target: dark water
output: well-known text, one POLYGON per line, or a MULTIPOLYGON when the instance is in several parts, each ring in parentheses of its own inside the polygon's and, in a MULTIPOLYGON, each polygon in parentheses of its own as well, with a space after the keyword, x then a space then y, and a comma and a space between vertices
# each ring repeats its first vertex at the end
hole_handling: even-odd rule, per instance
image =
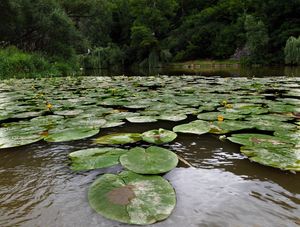
MULTIPOLYGON (((198 136, 186 134, 182 134, 170 145, 165 145, 190 162, 195 168, 176 168, 165 176, 175 188, 177 195, 177 204, 173 213, 166 221, 152 225, 160 227, 175 227, 196 226, 203 227, 267 227, 300 226, 300 175, 282 171, 252 163, 239 152, 239 146, 228 141, 221 141, 216 135, 206 135, 198 136)), ((0 227, 6 227, 11 226, 84 227, 128 226, 101 217, 90 208, 87 198, 87 189, 96 177, 105 172, 117 172, 121 170, 120 166, 99 170, 75 173, 69 169, 69 161, 67 156, 70 152, 91 147, 95 137, 79 141, 64 143, 55 143, 39 142, 31 145, 10 149, 1 149, 0 154, 0 227)), ((100 136, 114 132, 142 132, 160 127, 170 129, 175 125, 161 120, 160 122, 148 124, 126 124, 117 128, 102 130, 100 136)), ((298 67, 287 69, 273 69, 277 76, 300 76, 298 67)), ((243 76, 244 74, 228 70, 227 71, 211 72, 198 71, 194 74, 208 75, 212 76, 216 74, 223 76, 243 76)), ((255 73, 248 71, 246 76, 257 76, 270 75, 260 71, 255 73)))
POLYGON ((88 70, 82 73, 86 75, 101 76, 107 76, 124 75, 129 76, 133 75, 136 76, 159 75, 189 75, 210 76, 233 77, 272 77, 276 76, 299 77, 300 75, 300 67, 279 67, 281 66, 273 67, 245 67, 223 66, 216 67, 210 66, 195 67, 183 66, 173 66, 175 67, 154 68, 150 69, 146 68, 131 69, 125 70, 120 69, 112 70, 98 69, 92 70, 88 70))
MULTIPOLYGON (((260 226, 265 227, 300 226, 300 175, 281 171, 249 162, 239 151, 239 146, 226 141, 222 142, 217 136, 209 135, 196 136, 187 134, 181 136, 169 147, 190 162, 196 168, 178 168, 172 171, 165 176, 173 185, 177 194, 177 205, 171 216, 165 221, 153 226, 210 226, 260 226)), ((87 191, 89 186, 97 176, 105 172, 120 172, 121 166, 106 169, 87 172, 74 173, 69 168, 68 153, 78 149, 92 147, 93 138, 74 142, 52 144, 43 142, 13 149, 2 150, 0 162, 0 226, 91 226, 126 226, 126 225, 107 220, 94 212, 89 206, 87 199, 87 191)), ((118 128, 103 130, 100 135, 116 132, 141 132, 159 127, 170 128, 174 126, 170 123, 161 121, 153 124, 127 124, 118 128)))

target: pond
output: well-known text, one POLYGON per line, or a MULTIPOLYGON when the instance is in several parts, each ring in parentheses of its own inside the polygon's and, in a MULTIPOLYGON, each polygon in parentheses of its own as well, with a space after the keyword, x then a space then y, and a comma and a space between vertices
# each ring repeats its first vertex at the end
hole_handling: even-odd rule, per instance
POLYGON ((176 207, 167 219, 152 226, 300 226, 300 220, 299 130, 300 94, 300 77, 270 77, 266 78, 226 77, 207 77, 196 75, 192 76, 128 77, 124 76, 110 77, 96 77, 21 79, 8 79, 0 81, 0 205, 0 226, 128 226, 108 219, 97 213, 90 207, 88 199, 88 189, 95 180, 104 173, 119 173, 123 169, 120 164, 105 168, 86 171, 73 171, 68 155, 72 152, 83 149, 98 147, 110 147, 128 149, 135 147, 147 148, 151 145, 145 141, 119 145, 104 145, 94 143, 98 137, 118 133, 140 133, 159 128, 177 132, 177 138, 170 142, 156 145, 174 152, 191 165, 188 169, 183 161, 174 169, 162 176, 169 181, 176 191, 176 207), (208 130, 196 128, 188 128, 190 133, 184 133, 184 130, 174 130, 176 126, 188 124, 194 122, 208 125, 208 130), (248 135, 246 143, 238 135, 248 135), (77 133, 83 127, 86 131, 77 133))

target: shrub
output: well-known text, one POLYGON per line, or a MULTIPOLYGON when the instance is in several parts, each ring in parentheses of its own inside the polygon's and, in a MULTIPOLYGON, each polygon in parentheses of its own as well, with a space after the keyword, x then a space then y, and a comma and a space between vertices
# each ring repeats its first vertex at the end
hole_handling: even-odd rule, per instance
MULTIPOLYGON (((36 53, 27 53, 20 50, 15 47, 11 46, 4 49, 0 49, 0 77, 5 78, 9 77, 22 76, 38 76, 42 75, 55 76, 66 75, 72 73, 72 67, 69 62, 65 63, 62 61, 56 61, 52 63, 40 54, 36 53)), ((78 69, 75 66, 74 69, 78 69)))

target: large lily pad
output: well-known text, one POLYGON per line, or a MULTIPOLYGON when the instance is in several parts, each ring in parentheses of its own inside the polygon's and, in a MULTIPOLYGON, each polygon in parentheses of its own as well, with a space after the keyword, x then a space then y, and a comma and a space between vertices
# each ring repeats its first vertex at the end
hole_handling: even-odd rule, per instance
POLYGON ((184 124, 176 126, 173 129, 174 132, 188 133, 200 135, 204 134, 210 131, 210 125, 208 122, 200 120, 195 120, 197 121, 193 121, 187 124, 184 124))
POLYGON ((134 123, 148 123, 155 122, 157 121, 156 117, 150 116, 138 116, 134 117, 128 117, 126 118, 129 122, 134 123))
POLYGON ((70 128, 72 129, 66 128, 68 129, 58 130, 50 130, 46 136, 45 136, 44 140, 50 142, 64 142, 82 139, 86 138, 91 137, 99 133, 99 129, 89 128, 70 128))
POLYGON ((40 135, 24 135, 18 134, 18 132, 13 133, 9 132, 8 134, 4 135, 2 130, 0 130, 0 148, 9 148, 21 146, 26 145, 37 142, 37 141, 42 140, 42 136, 40 135))
POLYGON ((142 140, 142 135, 138 133, 114 133, 116 134, 111 134, 100 137, 95 140, 95 143, 98 144, 112 144, 110 145, 119 144, 123 144, 134 143, 139 141, 142 140))
POLYGON ((120 126, 125 124, 125 122, 117 120, 113 120, 115 121, 109 121, 105 123, 105 124, 100 127, 102 128, 111 128, 120 126))
POLYGON ((169 171, 176 167, 178 163, 178 159, 176 154, 166 149, 154 146, 153 146, 146 149, 137 147, 132 149, 127 153, 121 156, 120 159, 121 164, 126 168, 136 173, 145 174, 155 174, 164 173, 169 171))
POLYGON ((244 121, 234 121, 226 120, 224 121, 219 121, 211 122, 210 126, 210 130, 209 132, 213 134, 225 134, 233 131, 237 131, 241 130, 255 128, 252 125, 244 121))
POLYGON ((136 174, 128 171, 124 171, 118 175, 106 174, 98 178, 89 188, 88 195, 89 203, 94 210, 105 217, 109 219, 125 223, 141 225, 152 224, 158 221, 161 221, 165 219, 170 215, 176 204, 176 197, 175 192, 169 182, 159 176, 145 176, 136 174))
POLYGON ((188 116, 184 114, 168 113, 164 113, 157 117, 160 120, 173 121, 177 122, 175 121, 181 121, 186 119, 187 117, 188 116))
POLYGON ((228 138, 231 142, 237 143, 249 147, 257 147, 268 148, 287 147, 293 147, 293 143, 287 141, 286 139, 278 137, 262 134, 233 134, 232 136, 228 138))
POLYGON ((300 149, 298 148, 293 148, 271 147, 267 148, 259 147, 250 147, 244 146, 246 147, 241 147, 241 152, 247 156, 251 160, 260 164, 277 168, 284 170, 300 171, 300 149))
POLYGON ((119 157, 128 151, 124 149, 105 147, 103 148, 93 148, 82 150, 76 151, 69 154, 69 156, 72 161, 71 168, 78 171, 85 170, 91 170, 93 169, 109 167, 115 165, 119 163, 119 157))
POLYGON ((292 130, 296 128, 297 126, 293 124, 290 123, 273 120, 274 121, 266 120, 253 120, 249 119, 249 124, 253 125, 256 129, 260 130, 271 131, 281 130, 283 129, 288 130, 292 130))
POLYGON ((159 129, 157 130, 153 130, 145 132, 142 135, 143 140, 149 143, 160 144, 167 143, 172 141, 177 138, 177 134, 172 131, 167 130, 163 129, 159 129))
POLYGON ((21 146, 30 144, 38 141, 42 139, 42 136, 43 128, 38 126, 35 126, 29 122, 23 121, 25 122, 20 122, 5 124, 4 126, 6 127, 0 127, 0 148, 8 148, 21 146))
POLYGON ((244 116, 239 114, 233 113, 217 112, 208 112, 206 113, 202 113, 197 116, 198 119, 205 120, 214 121, 218 120, 218 118, 228 119, 233 120, 240 119, 244 118, 244 116))

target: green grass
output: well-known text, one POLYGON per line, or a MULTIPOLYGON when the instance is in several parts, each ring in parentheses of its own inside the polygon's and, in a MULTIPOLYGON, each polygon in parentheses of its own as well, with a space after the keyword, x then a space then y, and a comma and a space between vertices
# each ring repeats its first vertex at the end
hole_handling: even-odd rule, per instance
POLYGON ((53 76, 61 76, 70 74, 74 71, 69 63, 65 63, 61 61, 53 61, 51 62, 42 55, 37 53, 30 53, 24 52, 20 50, 15 47, 8 47, 4 49, 0 49, 0 78, 25 77, 30 77, 53 76))

